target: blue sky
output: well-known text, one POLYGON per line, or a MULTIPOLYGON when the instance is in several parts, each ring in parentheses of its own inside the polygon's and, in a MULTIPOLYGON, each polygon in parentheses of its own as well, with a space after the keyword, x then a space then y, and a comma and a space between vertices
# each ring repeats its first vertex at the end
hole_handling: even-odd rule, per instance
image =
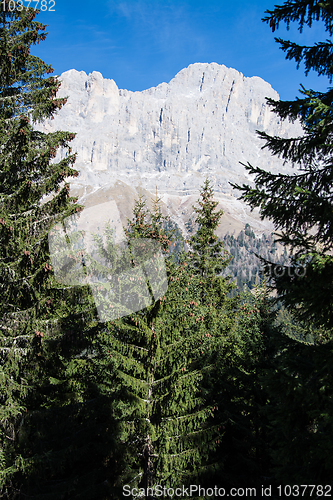
POLYGON ((306 88, 325 91, 329 83, 325 77, 319 78, 313 72, 306 78, 302 69, 297 70, 294 61, 286 61, 283 53, 273 39, 275 35, 290 38, 304 45, 329 38, 320 25, 315 25, 300 35, 294 27, 288 32, 283 28, 273 34, 267 24, 261 21, 266 9, 272 9, 276 2, 267 0, 95 0, 48 0, 44 4, 49 8, 54 4, 53 11, 47 10, 39 14, 36 19, 48 25, 48 38, 33 49, 33 53, 52 65, 57 75, 69 69, 83 70, 87 73, 98 70, 106 78, 114 79, 119 88, 125 88, 132 91, 145 89, 171 80, 177 72, 195 62, 214 62, 235 68, 247 77, 258 76, 268 81, 283 99, 294 99, 302 82, 306 88))

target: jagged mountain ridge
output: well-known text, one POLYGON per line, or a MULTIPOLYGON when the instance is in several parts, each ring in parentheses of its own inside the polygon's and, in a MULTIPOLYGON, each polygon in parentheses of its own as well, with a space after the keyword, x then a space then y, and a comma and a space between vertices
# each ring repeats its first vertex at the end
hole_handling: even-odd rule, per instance
POLYGON ((80 172, 80 177, 72 182, 73 188, 89 206, 102 196, 107 199, 125 190, 125 197, 139 186, 146 191, 162 194, 165 203, 174 215, 181 215, 183 204, 188 205, 188 199, 196 198, 206 174, 213 182, 216 195, 227 214, 242 225, 248 222, 256 229, 264 228, 256 216, 253 221, 245 206, 236 200, 238 194, 230 187, 229 182, 249 182, 249 178, 240 162, 247 162, 275 172, 290 171, 291 167, 272 157, 268 151, 261 149, 263 144, 256 134, 257 129, 264 130, 270 134, 288 136, 301 133, 300 125, 279 121, 266 104, 266 97, 280 98, 267 82, 257 77, 247 78, 237 71, 215 63, 207 64, 196 63, 180 71, 171 81, 140 92, 133 92, 119 89, 113 80, 104 79, 100 73, 94 72, 88 75, 82 71, 70 70, 61 75, 62 84, 58 93, 59 97, 68 96, 68 102, 58 113, 52 121, 45 122, 41 128, 45 131, 68 130, 78 133, 72 144, 78 155, 76 166, 80 172))

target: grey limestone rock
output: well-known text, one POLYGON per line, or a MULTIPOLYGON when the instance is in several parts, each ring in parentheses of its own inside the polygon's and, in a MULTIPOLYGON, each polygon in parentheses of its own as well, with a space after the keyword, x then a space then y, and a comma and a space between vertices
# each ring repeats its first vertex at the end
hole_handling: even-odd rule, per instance
POLYGON ((171 81, 140 92, 134 92, 119 89, 113 80, 104 79, 98 71, 88 74, 71 69, 61 75, 62 84, 58 93, 59 97, 68 96, 68 101, 55 117, 39 126, 44 131, 66 130, 78 133, 71 145, 78 154, 76 166, 80 173, 77 179, 71 180, 72 186, 83 198, 99 190, 113 189, 117 182, 132 189, 137 185, 146 191, 155 193, 155 189, 164 196, 167 204, 172 196, 182 197, 197 194, 207 174, 213 183, 216 196, 222 200, 229 214, 243 223, 250 222, 248 212, 236 200, 239 193, 230 186, 229 182, 243 183, 251 181, 240 162, 252 164, 274 172, 291 172, 291 166, 270 155, 269 151, 262 149, 263 143, 256 134, 256 130, 264 130, 270 134, 288 137, 303 134, 299 123, 282 122, 270 110, 266 102, 266 97, 279 99, 278 95, 267 82, 258 77, 247 78, 237 71, 215 63, 206 64, 196 63, 180 71, 171 81))
POLYGON ((78 183, 95 188, 113 184, 118 179, 130 184, 139 183, 146 189, 154 191, 157 185, 159 192, 180 195, 196 193, 207 173, 213 181, 216 193, 233 194, 228 181, 239 182, 246 180, 244 168, 239 162, 250 163, 274 171, 290 170, 290 166, 285 165, 262 148, 263 143, 256 135, 257 129, 273 134, 287 136, 301 133, 301 126, 279 121, 266 104, 265 97, 280 98, 270 85, 258 77, 247 78, 237 71, 215 63, 207 64, 196 63, 182 70, 169 82, 141 92, 133 92, 119 89, 113 80, 104 79, 100 73, 94 72, 88 75, 82 71, 70 70, 61 75, 62 84, 58 96, 68 96, 68 102, 58 113, 54 120, 44 123, 43 129, 49 131, 60 129, 78 133, 72 144, 78 156, 76 165, 80 172, 78 183))

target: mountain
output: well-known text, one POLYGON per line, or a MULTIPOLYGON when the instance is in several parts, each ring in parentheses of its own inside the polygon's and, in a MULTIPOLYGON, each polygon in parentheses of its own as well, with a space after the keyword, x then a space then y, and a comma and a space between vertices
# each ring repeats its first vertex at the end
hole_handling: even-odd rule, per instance
POLYGON ((291 172, 291 165, 285 165, 262 148, 263 144, 256 134, 257 129, 276 135, 289 136, 302 133, 301 126, 280 121, 270 110, 266 103, 266 97, 279 99, 278 95, 267 82, 258 77, 247 78, 237 71, 215 63, 207 64, 196 63, 180 71, 171 81, 140 92, 134 92, 119 89, 113 80, 104 79, 100 73, 94 72, 88 75, 84 71, 69 70, 61 75, 62 84, 58 93, 59 97, 69 96, 67 103, 53 119, 38 127, 47 132, 60 129, 78 133, 71 145, 78 154, 76 167, 80 172, 79 178, 72 181, 72 192, 78 194, 84 206, 93 206, 105 201, 116 200, 123 221, 130 216, 135 197, 141 191, 149 197, 156 189, 163 200, 165 210, 172 214, 180 226, 184 229, 184 223, 192 214, 191 205, 195 202, 206 175, 213 181, 216 197, 225 212, 220 231, 239 232, 247 222, 257 233, 272 227, 269 223, 260 221, 257 214, 250 213, 247 207, 237 199, 238 193, 230 187, 229 182, 250 182, 249 178, 240 162, 248 162, 274 172, 291 172))

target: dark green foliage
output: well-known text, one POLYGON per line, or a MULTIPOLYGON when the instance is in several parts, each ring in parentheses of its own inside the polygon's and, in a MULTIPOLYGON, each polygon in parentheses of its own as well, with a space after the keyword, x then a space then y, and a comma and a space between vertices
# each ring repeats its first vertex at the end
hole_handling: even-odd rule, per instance
POLYGON ((272 356, 271 335, 271 328, 273 317, 270 312, 271 308, 266 289, 257 287, 255 295, 248 292, 242 294, 239 308, 235 312, 235 324, 229 334, 220 345, 216 355, 214 368, 210 382, 213 388, 212 395, 214 407, 214 422, 218 425, 219 435, 217 440, 218 446, 216 452, 210 456, 215 466, 211 474, 206 477, 207 484, 216 484, 222 487, 255 487, 259 488, 263 481, 263 477, 267 476, 270 470, 269 450, 267 444, 267 418, 263 415, 262 411, 267 399, 267 394, 261 379, 264 370, 268 363, 268 359, 272 356))
POLYGON ((265 409, 265 413, 268 418, 270 430, 268 441, 270 445, 273 462, 272 472, 276 481, 282 484, 332 484, 332 344, 318 345, 301 343, 284 336, 276 337, 277 354, 268 370, 264 379, 269 401, 265 409))
MULTIPOLYGON (((303 136, 290 138, 272 137, 262 132, 258 133, 265 141, 265 145, 272 153, 299 166, 301 170, 293 175, 273 174, 249 165, 245 166, 248 172, 255 175, 255 187, 245 186, 235 186, 243 192, 241 196, 252 208, 259 207, 262 218, 268 217, 275 223, 278 239, 291 253, 290 263, 282 267, 268 259, 262 259, 276 297, 288 310, 283 309, 279 312, 271 340, 272 354, 261 378, 262 385, 267 394, 267 402, 261 413, 267 420, 270 431, 267 436, 273 466, 270 473, 271 482, 279 484, 331 484, 332 478, 332 407, 332 311, 332 194, 332 90, 322 93, 302 88, 303 98, 288 102, 267 100, 272 109, 281 119, 300 120, 303 127, 303 136)), ((268 12, 264 19, 274 31, 282 21, 289 27, 290 22, 296 22, 301 32, 305 25, 311 27, 314 21, 322 21, 328 34, 332 36, 333 11, 331 2, 301 0, 285 2, 268 12)), ((293 42, 277 39, 287 58, 296 60, 297 65, 304 61, 306 73, 313 70, 332 79, 332 40, 317 43, 311 47, 299 46, 293 42)))
MULTIPOLYGON (((41 456, 32 458, 32 454, 39 451, 38 446, 26 453, 25 436, 29 435, 27 424, 37 420, 38 404, 48 408, 53 404, 59 406, 71 401, 64 395, 55 394, 53 389, 61 380, 61 352, 50 351, 50 345, 55 350, 62 342, 62 335, 71 328, 74 336, 80 342, 83 309, 78 304, 78 290, 66 290, 55 281, 49 256, 48 231, 54 223, 81 209, 69 195, 69 185, 64 179, 79 175, 73 167, 76 158, 68 144, 75 136, 68 132, 43 133, 36 131, 33 125, 49 117, 65 103, 65 99, 57 99, 55 95, 61 83, 56 78, 45 76, 53 71, 51 67, 29 53, 32 45, 45 39, 45 26, 33 20, 36 14, 35 9, 9 10, 7 0, 0 13, 0 234, 0 383, 1 387, 0 438, 0 488, 13 496, 24 476, 36 473, 37 462, 42 460, 41 456), (58 148, 67 153, 60 162, 55 160, 58 148)), ((42 455, 50 451, 41 442, 40 449, 42 455)), ((48 417, 42 414, 41 424, 48 417)), ((87 307, 91 312, 91 302, 87 307)), ((35 440, 34 429, 31 434, 35 440)))
POLYGON ((198 201, 199 207, 192 207, 197 215, 195 221, 198 227, 197 232, 191 236, 188 242, 190 245, 189 257, 191 258, 193 268, 195 273, 205 278, 216 276, 222 273, 231 258, 227 259, 228 253, 224 249, 223 244, 218 238, 215 233, 223 212, 222 210, 215 212, 214 210, 218 204, 218 202, 213 201, 213 188, 207 177, 200 193, 201 198, 198 201))
MULTIPOLYGON (((245 166, 248 172, 255 175, 255 187, 245 186, 235 186, 243 192, 241 196, 252 208, 259 207, 262 218, 267 217, 273 221, 279 233, 278 240, 288 247, 292 255, 291 262, 292 267, 306 266, 307 271, 301 275, 285 272, 279 277, 273 275, 273 284, 285 306, 292 309, 301 320, 311 321, 318 326, 325 326, 329 328, 333 327, 332 260, 332 158, 332 90, 323 93, 302 89, 303 98, 288 102, 267 100, 273 110, 280 118, 294 120, 298 117, 303 127, 303 136, 290 138, 272 137, 262 132, 258 133, 265 141, 265 145, 272 153, 299 166, 302 171, 294 175, 272 174, 256 167, 249 165, 245 166)), ((312 26, 313 21, 323 21, 327 32, 332 36, 332 27, 333 13, 331 3, 303 0, 295 2, 287 1, 281 6, 275 6, 274 10, 268 11, 264 21, 270 24, 273 31, 278 28, 281 22, 285 22, 288 27, 291 22, 296 22, 301 32, 304 25, 312 26)), ((328 40, 309 47, 299 46, 293 42, 277 39, 289 59, 293 59, 299 64, 304 60, 306 72, 312 70, 332 78, 332 42, 328 40)))
MULTIPOLYGON (((55 499, 68 497, 75 499, 107 499, 118 491, 115 485, 115 478, 120 475, 125 465, 124 458, 117 451, 116 437, 118 434, 116 424, 112 418, 112 409, 109 398, 96 394, 93 398, 82 403, 70 404, 69 399, 63 407, 55 405, 49 409, 41 408, 34 411, 30 410, 27 416, 21 423, 21 429, 17 437, 20 452, 24 458, 24 463, 15 465, 19 470, 14 477, 15 481, 8 490, 8 498, 16 498, 15 494, 21 493, 23 499, 27 495, 37 499, 55 499)), ((88 376, 87 371, 81 370, 81 375, 88 376)))
POLYGON ((219 342, 223 341, 234 324, 233 312, 237 306, 237 301, 229 297, 231 291, 235 286, 230 280, 230 276, 223 276, 223 272, 231 260, 231 256, 215 233, 222 215, 222 211, 214 212, 218 202, 213 201, 213 187, 207 178, 201 190, 198 202, 199 207, 193 207, 197 215, 195 222, 198 228, 188 241, 189 247, 188 255, 190 267, 190 271, 197 283, 197 296, 203 309, 203 319, 206 330, 212 338, 212 344, 209 354, 219 348, 219 342))
MULTIPOLYGON (((312 27, 314 21, 323 20, 325 29, 331 37, 333 33, 333 25, 332 21, 333 15, 333 9, 330 2, 322 2, 318 0, 292 1, 288 0, 281 5, 276 5, 274 10, 267 10, 263 21, 270 25, 273 33, 278 28, 281 22, 286 24, 287 30, 292 22, 298 23, 298 29, 302 33, 304 26, 312 27)), ((307 75, 310 70, 314 70, 320 75, 324 75, 328 76, 331 82, 333 73, 332 64, 332 44, 330 40, 323 42, 319 42, 313 46, 301 46, 290 41, 279 38, 274 39, 280 44, 283 51, 286 52, 286 58, 290 60, 295 60, 299 69, 300 62, 304 62, 307 75)))
MULTIPOLYGON (((234 287, 229 278, 223 276, 222 271, 226 270, 231 258, 215 234, 222 212, 214 212, 217 203, 213 201, 213 191, 207 179, 201 191, 196 222, 200 229, 189 239, 190 247, 189 255, 193 274, 199 277, 198 295, 203 306, 205 331, 202 340, 207 352, 204 361, 205 371, 201 386, 207 401, 214 408, 213 417, 209 422, 217 431, 215 438, 216 451, 211 451, 208 460, 199 472, 199 481, 209 485, 216 484, 226 487, 257 485, 266 466, 267 452, 263 443, 263 432, 259 412, 264 400, 264 394, 259 381, 259 366, 264 350, 264 343, 261 328, 263 324, 259 310, 260 298, 256 299, 249 293, 242 303, 240 297, 230 298, 230 292, 234 287)), ((244 245, 244 233, 239 236, 239 243, 244 245)))
MULTIPOLYGON (((144 487, 196 484, 228 488, 257 486, 259 492, 262 484, 330 484, 332 463, 332 388, 331 303, 331 164, 330 159, 331 95, 304 91, 305 98, 294 103, 269 102, 281 117, 303 119, 305 135, 299 139, 263 138, 273 153, 301 164, 305 174, 288 177, 269 174, 249 166, 257 176, 256 188, 242 187, 243 197, 284 231, 281 241, 296 253, 290 262, 270 234, 257 239, 248 224, 238 237, 227 235, 220 242, 215 233, 223 211, 215 211, 212 186, 207 179, 201 191, 186 246, 176 225, 162 215, 158 198, 149 212, 142 197, 138 200, 123 245, 115 245, 111 226, 106 227, 104 244, 101 235, 96 235, 97 254, 84 257, 84 275, 96 281, 90 286, 65 286, 56 279, 50 264, 48 234, 53 225, 81 209, 70 196, 66 177, 77 175, 69 145, 73 135, 66 132, 43 134, 33 129, 33 124, 49 116, 65 102, 56 98, 59 81, 43 76, 52 69, 30 54, 30 45, 44 38, 44 28, 34 21, 34 10, 1 12, 0 67, 0 240, 1 332, 0 491, 1 498, 69 499, 123 499, 123 486, 144 487), (260 262, 256 256, 260 254, 273 275, 280 264, 307 265, 306 276, 284 275, 274 280, 279 297, 295 314, 283 308, 275 315, 266 285, 258 287, 260 262), (130 298, 120 305, 105 294, 111 274, 118 279, 119 291, 126 285, 126 272, 144 266, 143 278, 131 280, 131 294, 139 293, 144 283, 149 293, 147 305, 142 297, 141 309, 131 309, 130 298), (99 305, 113 308, 116 319, 101 321, 99 305), (237 296, 229 273, 236 277, 240 289, 246 282, 253 290, 237 296), (55 158, 58 148, 68 150, 60 162, 55 158), (167 291, 163 287, 164 268, 167 274, 167 291), (298 315, 309 320, 301 323, 298 315), (146 248, 147 240, 155 244, 146 248)), ((300 1, 287 2, 267 15, 273 29, 282 21, 311 25, 312 19, 322 18, 331 35, 331 5, 300 1)), ((281 41, 287 55, 321 72, 330 46, 318 46, 316 66, 312 52, 281 41)))
POLYGON ((285 308, 281 307, 278 311, 276 320, 276 324, 283 333, 291 338, 296 340, 300 342, 304 342, 308 344, 320 344, 325 343, 329 341, 331 335, 330 331, 324 328, 314 328, 311 324, 303 323, 295 319, 291 313, 285 308))
POLYGON ((269 398, 269 405, 264 409, 269 421, 270 432, 268 436, 273 464, 272 471, 276 481, 285 484, 301 484, 307 482, 311 484, 332 484, 331 464, 332 446, 332 372, 332 344, 331 340, 332 333, 323 328, 317 329, 311 325, 299 322, 287 311, 282 309, 278 312, 276 323, 279 334, 274 337, 276 353, 263 379, 269 398))
POLYGON ((118 368, 115 383, 115 417, 121 428, 120 442, 127 461, 127 467, 118 479, 119 483, 144 488, 160 485, 171 486, 188 481, 196 471, 197 466, 206 456, 210 446, 211 429, 203 425, 211 411, 200 394, 199 385, 203 375, 199 363, 204 348, 197 348, 205 330, 200 304, 197 300, 197 281, 189 271, 186 255, 178 255, 178 263, 167 254, 171 242, 170 233, 162 228, 164 220, 157 203, 153 212, 146 211, 144 199, 139 198, 134 210, 134 218, 126 232, 130 242, 140 238, 148 238, 158 241, 163 249, 167 267, 168 288, 166 293, 145 309, 108 323, 109 337, 108 343, 110 354, 116 361, 118 368))

